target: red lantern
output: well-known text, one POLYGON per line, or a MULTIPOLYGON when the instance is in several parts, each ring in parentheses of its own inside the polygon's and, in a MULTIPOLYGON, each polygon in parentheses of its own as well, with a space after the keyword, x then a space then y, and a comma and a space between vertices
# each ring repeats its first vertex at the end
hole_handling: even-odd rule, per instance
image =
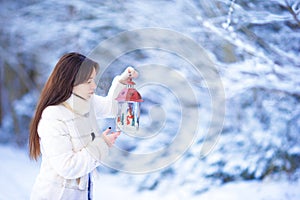
POLYGON ((116 119, 116 124, 117 130, 120 130, 126 133, 135 133, 137 132, 139 128, 140 108, 140 102, 144 102, 140 94, 135 88, 135 84, 132 80, 131 77, 127 82, 127 87, 122 90, 121 91, 116 99, 118 102, 118 111, 116 119))

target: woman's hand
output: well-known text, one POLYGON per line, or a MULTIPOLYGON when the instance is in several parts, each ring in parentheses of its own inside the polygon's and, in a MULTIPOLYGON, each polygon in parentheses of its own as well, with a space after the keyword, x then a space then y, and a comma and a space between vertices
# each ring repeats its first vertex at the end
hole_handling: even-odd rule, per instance
POLYGON ((109 128, 105 130, 102 134, 103 139, 104 139, 108 146, 111 147, 113 145, 120 134, 120 131, 110 133, 111 129, 110 126, 109 128))
POLYGON ((138 72, 131 66, 129 66, 129 68, 128 66, 120 76, 120 82, 123 84, 127 84, 127 81, 131 79, 139 77, 138 76, 138 72))

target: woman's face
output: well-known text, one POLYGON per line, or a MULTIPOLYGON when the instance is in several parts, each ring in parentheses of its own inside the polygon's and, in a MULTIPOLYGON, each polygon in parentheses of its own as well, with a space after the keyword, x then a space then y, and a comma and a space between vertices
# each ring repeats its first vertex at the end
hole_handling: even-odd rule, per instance
POLYGON ((78 85, 74 86, 73 89, 73 93, 74 93, 79 96, 87 100, 93 95, 95 90, 97 86, 95 82, 96 72, 96 71, 93 67, 93 71, 91 75, 87 81, 78 85))

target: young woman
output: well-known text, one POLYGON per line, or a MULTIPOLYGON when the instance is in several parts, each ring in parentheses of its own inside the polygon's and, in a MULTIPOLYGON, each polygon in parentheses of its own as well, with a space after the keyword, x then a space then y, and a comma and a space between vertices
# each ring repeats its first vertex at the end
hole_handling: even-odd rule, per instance
POLYGON ((97 86, 95 82, 96 75, 99 69, 99 65, 92 60, 78 53, 68 53, 61 57, 45 85, 43 89, 33 118, 30 126, 29 149, 31 158, 37 160, 42 154, 41 168, 35 183, 31 195, 31 199, 47 199, 60 200, 65 199, 72 200, 91 199, 92 195, 92 175, 96 168, 108 153, 108 148, 113 145, 120 132, 111 132, 110 127, 101 134, 96 121, 96 117, 114 117, 117 110, 117 102, 114 100, 119 92, 125 87, 123 83, 130 77, 133 78, 137 76, 137 72, 131 67, 127 68, 120 76, 115 77, 107 96, 103 97, 93 94, 97 86))

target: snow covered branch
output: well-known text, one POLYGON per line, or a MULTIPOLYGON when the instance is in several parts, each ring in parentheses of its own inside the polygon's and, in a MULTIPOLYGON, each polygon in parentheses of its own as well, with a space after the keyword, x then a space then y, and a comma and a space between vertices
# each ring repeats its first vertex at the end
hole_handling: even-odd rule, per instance
POLYGON ((298 17, 299 17, 300 11, 300 2, 295 1, 294 3, 293 1, 293 3, 287 0, 285 0, 286 7, 287 9, 292 15, 294 19, 297 23, 297 24, 300 28, 300 21, 298 17))

